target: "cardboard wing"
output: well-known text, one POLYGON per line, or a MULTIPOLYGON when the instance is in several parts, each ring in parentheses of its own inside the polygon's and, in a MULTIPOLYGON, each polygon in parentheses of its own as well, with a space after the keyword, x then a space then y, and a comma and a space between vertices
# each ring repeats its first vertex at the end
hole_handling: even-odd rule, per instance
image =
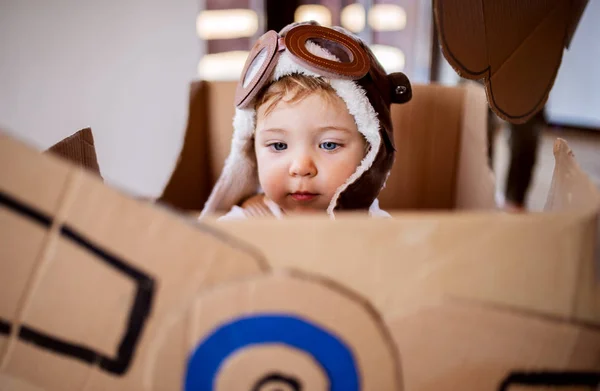
POLYGON ((426 390, 465 389, 496 390, 529 382, 549 385, 567 382, 595 388, 600 381, 600 284, 593 249, 597 230, 598 193, 578 171, 567 149, 557 147, 557 165, 570 165, 554 183, 556 192, 573 191, 579 207, 547 213, 520 216, 493 212, 397 214, 393 219, 377 220, 348 215, 335 221, 325 219, 254 220, 235 223, 195 222, 160 206, 132 199, 104 185, 98 177, 51 155, 44 155, 4 135, 0 135, 0 349, 0 390, 224 390, 237 389, 426 390))
POLYGON ((43 155, 1 133, 0 142, 0 242, 0 390, 129 390, 214 389, 264 389, 301 383, 312 389, 401 389, 400 364, 389 331, 371 304, 341 285, 303 273, 271 273, 262 252, 227 234, 152 204, 133 200, 104 185, 97 176, 53 155, 43 155))
POLYGON ((521 1, 499 0, 434 0, 433 4, 436 25, 443 55, 460 76, 470 79, 484 79, 489 105, 499 117, 514 123, 524 123, 542 109, 546 102, 561 63, 563 51, 570 43, 588 0, 525 0, 521 1))
POLYGON ((330 279, 351 288, 370 301, 381 314, 399 350, 404 390, 468 390, 546 389, 596 389, 600 384, 600 259, 598 251, 598 216, 600 193, 579 167, 566 142, 558 138, 554 149, 556 165, 546 213, 508 214, 498 212, 396 213, 393 219, 380 221, 348 216, 332 221, 313 218, 280 221, 260 220, 213 224, 236 236, 252 242, 264 252, 274 268, 295 268, 330 279))
POLYGON ((53 155, 40 153, 0 133, 0 231, 0 390, 27 390, 140 389, 140 359, 152 349, 149 336, 155 335, 159 323, 152 321, 181 306, 185 306, 197 291, 225 280, 261 273, 267 268, 263 255, 235 239, 204 226, 195 226, 168 211, 126 197, 104 185, 97 176, 53 155), (112 387, 117 380, 126 385, 112 387))

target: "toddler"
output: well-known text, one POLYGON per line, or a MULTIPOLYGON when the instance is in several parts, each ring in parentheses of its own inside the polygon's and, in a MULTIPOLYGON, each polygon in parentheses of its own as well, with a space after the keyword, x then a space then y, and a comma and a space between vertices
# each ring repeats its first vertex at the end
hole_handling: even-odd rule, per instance
POLYGON ((220 211, 229 211, 220 220, 268 215, 280 218, 287 214, 324 212, 333 217, 338 210, 365 210, 372 216, 390 216, 379 208, 377 197, 389 174, 395 155, 390 109, 391 103, 405 103, 411 99, 411 88, 407 77, 399 72, 388 75, 367 46, 357 37, 340 27, 328 28, 312 22, 290 24, 278 34, 273 31, 266 32, 254 46, 245 65, 236 91, 234 129, 230 153, 220 176, 205 205, 200 217, 220 211))

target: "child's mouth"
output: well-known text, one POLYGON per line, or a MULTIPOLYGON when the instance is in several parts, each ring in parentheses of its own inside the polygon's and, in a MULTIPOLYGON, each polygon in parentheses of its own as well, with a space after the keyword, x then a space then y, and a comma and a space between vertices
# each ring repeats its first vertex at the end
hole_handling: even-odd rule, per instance
POLYGON ((296 192, 290 194, 292 198, 296 201, 301 202, 306 202, 311 201, 318 196, 318 194, 307 192, 296 192))

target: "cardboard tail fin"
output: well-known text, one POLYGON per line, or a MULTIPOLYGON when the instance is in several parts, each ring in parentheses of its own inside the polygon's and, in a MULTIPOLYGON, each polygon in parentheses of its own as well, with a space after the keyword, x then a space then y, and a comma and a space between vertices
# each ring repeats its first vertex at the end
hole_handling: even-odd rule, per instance
POLYGON ((80 130, 50 147, 46 152, 54 154, 66 159, 93 172, 102 178, 96 154, 94 140, 91 128, 88 127, 80 130))

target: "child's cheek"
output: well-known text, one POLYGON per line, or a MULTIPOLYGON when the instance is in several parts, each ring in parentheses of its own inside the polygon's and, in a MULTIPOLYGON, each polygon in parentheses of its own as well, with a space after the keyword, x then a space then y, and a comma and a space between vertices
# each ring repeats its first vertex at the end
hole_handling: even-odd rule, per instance
POLYGON ((284 159, 281 159, 279 155, 271 153, 272 154, 258 154, 257 158, 260 184, 262 188, 269 197, 274 198, 278 197, 278 193, 281 193, 285 183, 287 170, 284 163, 284 159))

